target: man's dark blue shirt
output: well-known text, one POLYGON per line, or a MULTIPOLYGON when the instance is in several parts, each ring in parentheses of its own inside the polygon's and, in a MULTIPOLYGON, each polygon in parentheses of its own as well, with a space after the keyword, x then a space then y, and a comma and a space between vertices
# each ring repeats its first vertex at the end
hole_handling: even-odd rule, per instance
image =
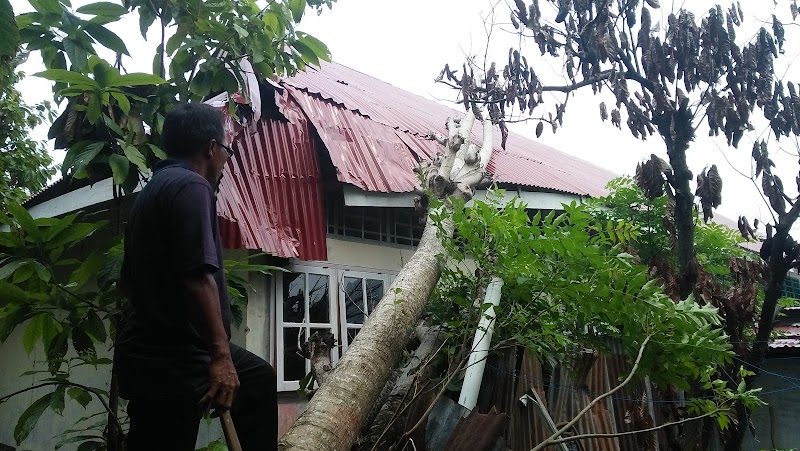
POLYGON ((125 254, 120 281, 131 303, 124 316, 115 349, 115 362, 120 384, 120 393, 123 398, 153 398, 164 399, 199 398, 201 387, 208 378, 207 370, 210 357, 197 331, 191 325, 187 308, 194 300, 188 298, 182 279, 191 272, 206 271, 212 273, 218 287, 222 318, 229 337, 231 313, 224 274, 214 191, 208 181, 182 161, 169 159, 159 163, 152 178, 137 197, 129 215, 125 239, 125 254))

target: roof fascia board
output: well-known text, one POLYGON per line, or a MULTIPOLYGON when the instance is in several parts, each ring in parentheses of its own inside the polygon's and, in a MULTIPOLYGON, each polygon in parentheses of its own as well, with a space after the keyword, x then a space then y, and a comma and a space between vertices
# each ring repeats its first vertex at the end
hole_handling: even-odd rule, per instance
MULTIPOLYGON (((343 189, 345 205, 353 207, 385 207, 394 208, 413 207, 416 194, 412 193, 386 193, 365 191, 351 185, 344 185, 343 189)), ((572 202, 583 203, 583 197, 578 195, 559 193, 533 192, 517 189, 505 190, 502 202, 506 203, 517 197, 527 204, 529 209, 561 209, 562 204, 568 204, 572 202)), ((478 190, 473 199, 486 201, 487 190, 478 190)))
MULTIPOLYGON (((97 182, 92 185, 80 188, 76 190, 68 192, 62 195, 29 208, 28 211, 34 219, 45 217, 55 217, 88 207, 102 203, 113 199, 113 181, 111 177, 97 182)), ((141 190, 143 184, 139 184, 133 192, 137 192, 141 190)))

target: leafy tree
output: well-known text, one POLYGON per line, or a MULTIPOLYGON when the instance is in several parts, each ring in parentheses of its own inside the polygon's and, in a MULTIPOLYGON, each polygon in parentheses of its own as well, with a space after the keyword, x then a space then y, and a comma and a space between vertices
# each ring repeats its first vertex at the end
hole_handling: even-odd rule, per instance
POLYGON ((0 82, 0 148, 0 167, 2 171, 0 178, 0 205, 5 205, 9 202, 21 202, 31 195, 42 189, 55 171, 52 165, 52 160, 43 144, 30 138, 30 131, 41 124, 48 118, 50 110, 48 101, 31 107, 25 103, 15 85, 25 74, 10 71, 0 82))
POLYGON ((7 0, 0 0, 0 7, 0 207, 11 201, 21 202, 30 195, 43 188, 48 179, 54 172, 51 159, 43 145, 30 138, 29 132, 48 118, 50 111, 49 102, 32 106, 26 105, 15 85, 25 74, 16 71, 16 67, 27 54, 18 54, 19 36, 12 9, 7 0))
MULTIPOLYGON (((459 75, 446 66, 440 78, 463 91, 466 104, 486 104, 490 115, 501 122, 513 105, 529 114, 545 104, 543 93, 564 93, 564 102, 556 103, 553 111, 538 116, 537 134, 541 133, 545 122, 555 131, 563 121, 569 97, 578 90, 606 91, 612 103, 599 102, 600 118, 621 129, 624 123, 634 137, 645 139, 655 134, 664 142, 669 162, 654 157, 637 171, 646 194, 652 198, 665 193, 672 199, 675 236, 675 253, 679 269, 676 280, 682 300, 705 285, 695 253, 695 196, 707 221, 721 201, 722 182, 714 166, 697 174, 697 186, 692 189, 693 174, 687 163, 687 154, 700 126, 707 127, 711 136, 723 135, 730 146, 737 147, 745 133, 753 129, 754 113, 759 109, 776 138, 800 134, 797 111, 798 99, 795 86, 777 79, 773 64, 782 52, 785 39, 784 25, 773 15, 771 31, 762 26, 751 40, 739 45, 735 34, 744 17, 738 2, 726 10, 718 5, 699 18, 684 7, 665 15, 664 23, 654 27, 653 12, 659 9, 658 0, 606 1, 572 0, 515 0, 511 20, 521 36, 533 38, 539 54, 521 54, 519 49, 512 49, 502 71, 492 64, 482 76, 488 80, 485 86, 473 84, 473 70, 459 75), (558 60, 568 80, 564 85, 549 84, 537 75, 533 61, 538 57, 558 60), (552 18, 545 17, 551 10, 556 12, 552 18)), ((769 237, 762 252, 768 267, 764 303, 759 315, 758 332, 747 360, 748 368, 757 373, 769 341, 775 310, 787 270, 797 265, 800 248, 788 233, 800 213, 800 203, 785 193, 783 182, 773 173, 765 141, 757 141, 753 154, 757 177, 761 177, 763 194, 774 211, 774 223, 768 230, 769 237)), ((746 413, 740 410, 737 431, 725 446, 737 450, 745 429, 746 413)))
MULTIPOLYGON (((112 217, 120 215, 127 195, 148 177, 154 164, 165 156, 160 147, 164 117, 177 101, 196 101, 227 92, 229 111, 238 116, 249 114, 249 93, 242 72, 254 72, 261 79, 290 74, 330 57, 327 47, 314 37, 295 29, 308 8, 319 11, 336 0, 271 0, 261 7, 254 2, 229 0, 201 2, 131 0, 120 3, 100 1, 73 9, 69 0, 29 0, 34 11, 14 16, 7 0, 0 0, 0 58, 4 62, 11 53, 5 44, 13 42, 14 52, 19 42, 27 52, 39 52, 47 69, 37 75, 53 81, 54 102, 66 104, 49 131, 56 147, 68 150, 60 169, 67 180, 113 178, 114 198, 112 217), (124 40, 106 26, 127 17, 138 17, 142 37, 156 29, 160 38, 151 73, 130 73, 125 68, 126 57, 142 58, 131 54, 124 40), (108 61, 99 55, 109 51, 117 57, 108 61)), ((70 370, 76 366, 108 364, 108 359, 96 358, 95 348, 112 349, 117 320, 126 302, 115 289, 121 256, 119 239, 108 240, 79 262, 70 253, 103 224, 79 223, 75 214, 62 218, 33 218, 13 201, 0 220, 9 230, 0 234, 0 288, 5 305, 0 309, 0 340, 5 340, 14 329, 25 325, 24 346, 29 351, 40 342, 46 351, 48 376, 41 383, 55 389, 35 402, 20 417, 14 434, 18 443, 25 439, 46 409, 62 412, 65 394, 86 407, 92 393, 104 404, 108 419, 97 424, 97 434, 81 434, 92 418, 84 418, 64 437, 65 443, 82 442, 81 449, 124 449, 124 435, 115 375, 108 393, 76 383, 70 370)), ((231 274, 231 295, 235 309, 241 309, 246 281, 231 274)), ((266 271, 268 266, 231 262, 229 271, 266 271)), ((116 238, 122 234, 117 220, 107 233, 116 238)))
MULTIPOLYGON (((732 363, 731 345, 720 326, 721 320, 713 306, 699 306, 692 298, 676 303, 670 299, 657 281, 650 279, 648 266, 636 263, 634 256, 624 251, 626 245, 640 238, 643 227, 633 222, 598 220, 583 206, 565 205, 563 214, 529 215, 525 205, 517 201, 503 205, 490 196, 487 202, 477 201, 469 208, 456 201, 452 216, 458 235, 444 240, 446 263, 428 310, 430 323, 441 325, 447 370, 430 381, 435 392, 458 391, 459 371, 471 353, 472 337, 480 328, 478 322, 489 305, 483 303, 484 289, 493 277, 504 280, 502 300, 495 310, 493 350, 522 346, 531 351, 545 364, 553 357, 567 367, 586 348, 608 355, 622 354, 634 369, 634 378, 641 382, 646 375, 658 386, 678 385, 689 390, 691 380, 714 389, 714 398, 690 401, 692 414, 714 416, 723 429, 729 425, 732 404, 738 400, 754 406, 759 404, 754 392, 735 387, 730 389, 713 377, 718 367, 732 363)), ((396 416, 422 392, 432 390, 426 381, 416 383, 420 388, 397 408, 396 416)), ((378 443, 377 449, 401 449, 412 432, 407 432, 400 440, 378 443)), ((447 215, 434 220, 451 219, 447 215)))

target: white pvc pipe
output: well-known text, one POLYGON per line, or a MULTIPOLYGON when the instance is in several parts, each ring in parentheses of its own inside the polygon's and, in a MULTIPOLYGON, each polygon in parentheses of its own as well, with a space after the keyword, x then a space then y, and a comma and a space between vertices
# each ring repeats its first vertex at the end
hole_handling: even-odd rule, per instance
POLYGON ((474 409, 476 404, 488 355, 488 350, 492 340, 494 320, 496 315, 494 307, 499 304, 503 279, 494 276, 487 287, 484 303, 488 303, 492 305, 485 311, 480 319, 467 364, 465 375, 459 400, 459 404, 470 410, 474 409))

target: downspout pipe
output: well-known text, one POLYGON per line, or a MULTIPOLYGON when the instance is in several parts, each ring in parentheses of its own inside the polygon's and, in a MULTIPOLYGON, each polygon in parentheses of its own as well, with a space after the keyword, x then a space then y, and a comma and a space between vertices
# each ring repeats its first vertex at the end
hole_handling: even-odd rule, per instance
POLYGON ((483 313, 478 325, 468 360, 459 401, 460 405, 471 411, 476 405, 491 342, 496 314, 495 307, 499 305, 502 287, 504 283, 502 279, 495 276, 487 286, 484 304, 491 304, 483 313))

